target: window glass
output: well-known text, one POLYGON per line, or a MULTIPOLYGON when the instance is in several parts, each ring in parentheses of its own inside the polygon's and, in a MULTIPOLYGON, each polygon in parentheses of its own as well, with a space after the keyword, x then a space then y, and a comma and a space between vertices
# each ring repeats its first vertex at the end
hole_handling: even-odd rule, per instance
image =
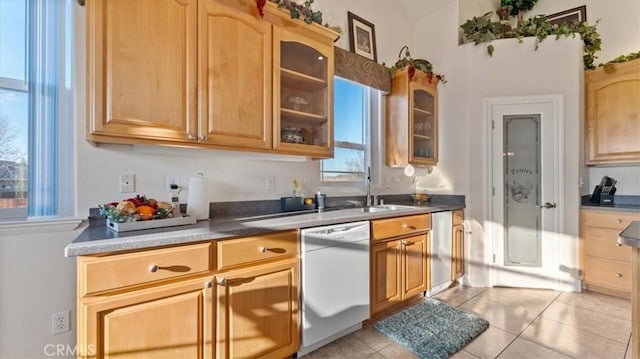
POLYGON ((374 93, 368 87, 336 77, 334 81, 334 158, 322 161, 321 172, 321 181, 328 183, 340 182, 344 183, 349 182, 364 183, 365 179, 366 168, 371 166, 371 133, 372 127, 370 124, 375 122, 372 118, 370 110, 370 98, 374 93))
POLYGON ((27 108, 28 102, 27 93, 0 89, 0 208, 27 208, 27 186, 28 182, 27 159, 27 108))
MULTIPOLYGON (((60 170, 60 157, 66 158, 73 153, 71 117, 73 104, 72 97, 72 4, 71 0, 57 1, 0 0, 0 219, 17 220, 40 216, 58 216, 61 210, 59 203, 59 184, 73 181, 72 169, 68 163, 60 170), (64 177, 61 182, 59 175, 64 177)), ((62 210, 66 216, 73 212, 67 202, 62 210)))
POLYGON ((26 0, 0 0, 0 77, 22 81, 26 81, 26 64, 27 58, 26 35, 26 0))

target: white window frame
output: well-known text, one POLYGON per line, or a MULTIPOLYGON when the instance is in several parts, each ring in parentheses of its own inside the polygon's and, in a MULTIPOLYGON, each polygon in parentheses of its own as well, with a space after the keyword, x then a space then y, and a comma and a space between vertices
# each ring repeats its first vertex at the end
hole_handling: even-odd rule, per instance
MULTIPOLYGON (((334 189, 347 187, 349 188, 366 186, 366 171, 367 167, 371 167, 371 177, 372 185, 379 185, 381 176, 381 167, 382 127, 381 123, 384 111, 383 104, 383 94, 381 91, 362 85, 364 90, 364 103, 363 116, 365 120, 365 143, 364 145, 342 141, 334 141, 334 148, 340 148, 365 150, 365 173, 363 181, 322 181, 322 163, 320 166, 320 171, 319 175, 322 187, 334 189)), ((346 79, 340 78, 341 80, 350 81, 346 79)))
MULTIPOLYGON (((69 59, 65 50, 60 55, 65 61, 59 61, 59 82, 58 131, 58 178, 54 181, 58 184, 56 189, 58 194, 57 213, 53 218, 67 218, 75 216, 75 150, 74 119, 75 115, 74 106, 74 95, 73 88, 76 84, 74 78, 74 59, 79 55, 74 45, 69 59), (66 87, 66 71, 65 62, 70 60, 71 78, 71 87, 66 87)), ((66 6, 70 6, 71 10, 68 14, 64 8, 60 8, 60 33, 59 44, 72 47, 79 35, 74 31, 77 23, 78 11, 83 11, 75 1, 69 0, 63 0, 66 6), (68 37, 66 25, 71 20, 71 33, 68 37)), ((21 222, 31 218, 27 218, 28 208, 0 208, 0 222, 21 222)), ((0 77, 0 87, 7 90, 28 93, 28 71, 25 69, 25 81, 10 78, 0 77)), ((27 27, 25 31, 29 32, 27 20, 27 27)), ((29 48, 28 42, 24 45, 29 48)))

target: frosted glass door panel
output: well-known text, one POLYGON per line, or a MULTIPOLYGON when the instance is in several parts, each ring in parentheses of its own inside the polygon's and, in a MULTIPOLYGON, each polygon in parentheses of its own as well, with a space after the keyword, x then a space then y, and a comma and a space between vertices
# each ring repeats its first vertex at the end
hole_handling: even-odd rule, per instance
POLYGON ((540 157, 541 153, 540 144, 540 115, 512 115, 504 117, 503 136, 504 194, 504 249, 504 262, 506 266, 541 266, 541 211, 539 206, 540 202, 540 157))

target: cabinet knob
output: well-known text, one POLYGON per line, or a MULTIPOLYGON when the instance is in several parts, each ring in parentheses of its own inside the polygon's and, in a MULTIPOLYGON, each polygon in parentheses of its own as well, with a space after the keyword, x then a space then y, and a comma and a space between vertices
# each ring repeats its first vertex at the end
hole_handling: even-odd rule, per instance
POLYGON ((207 140, 207 136, 202 135, 202 136, 199 137, 200 142, 201 141, 205 141, 207 140))
POLYGON ((227 279, 223 277, 219 278, 218 278, 217 282, 219 283, 217 284, 223 285, 223 286, 227 284, 227 279))
POLYGON ((623 276, 621 275, 623 274, 617 273, 614 275, 618 278, 621 278, 623 276))
POLYGON ((622 224, 622 219, 616 219, 616 223, 620 224, 621 222, 622 224))
POLYGON ((262 246, 259 248, 260 252, 265 253, 269 250, 266 246, 262 246))
POLYGON ((196 136, 191 133, 188 134, 188 139, 191 140, 195 140, 196 138, 196 136))
POLYGON ((211 288, 213 287, 213 283, 211 281, 207 281, 205 284, 205 288, 211 288))
POLYGON ((149 271, 153 273, 157 272, 159 270, 159 266, 155 264, 154 264, 149 267, 149 271))
POLYGON ((617 248, 618 247, 621 247, 623 245, 620 243, 616 243, 617 248))

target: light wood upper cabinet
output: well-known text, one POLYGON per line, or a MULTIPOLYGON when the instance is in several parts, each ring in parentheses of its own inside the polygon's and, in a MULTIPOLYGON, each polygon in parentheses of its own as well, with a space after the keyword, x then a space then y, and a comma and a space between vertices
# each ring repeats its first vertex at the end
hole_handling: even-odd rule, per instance
POLYGON ((392 80, 392 93, 386 97, 386 164, 390 166, 405 166, 409 164, 420 166, 429 165, 436 165, 438 160, 438 128, 437 113, 438 109, 437 90, 437 78, 429 79, 426 73, 416 71, 413 79, 409 80, 408 68, 397 71, 392 80))
POLYGON ((133 137, 141 142, 154 141, 183 142, 196 132, 196 32, 197 1, 193 0, 91 0, 86 3, 87 25, 87 82, 88 140, 95 141, 130 143, 133 137))
POLYGON ((275 148, 288 153, 301 154, 317 157, 332 157, 333 139, 333 82, 334 66, 333 57, 334 53, 333 42, 335 38, 328 37, 321 41, 304 36, 296 29, 274 27, 274 86, 273 90, 274 100, 274 140, 275 148))
POLYGON ((586 164, 629 163, 640 163, 640 59, 615 65, 613 72, 607 73, 603 67, 585 72, 586 96, 586 164))
POLYGON ((87 139, 96 142, 159 144, 283 153, 321 158, 332 157, 333 137, 333 44, 339 34, 319 24, 307 24, 270 2, 265 5, 265 17, 258 16, 255 0, 87 0, 87 74, 88 122, 87 139), (300 135, 292 137, 284 135, 292 131, 300 135))
POLYGON ((272 53, 272 32, 270 24, 249 13, 249 5, 245 2, 218 0, 200 0, 199 5, 198 33, 199 51, 199 141, 208 144, 233 147, 245 147, 251 149, 270 149, 272 145, 271 97, 272 89, 271 63, 272 53))

